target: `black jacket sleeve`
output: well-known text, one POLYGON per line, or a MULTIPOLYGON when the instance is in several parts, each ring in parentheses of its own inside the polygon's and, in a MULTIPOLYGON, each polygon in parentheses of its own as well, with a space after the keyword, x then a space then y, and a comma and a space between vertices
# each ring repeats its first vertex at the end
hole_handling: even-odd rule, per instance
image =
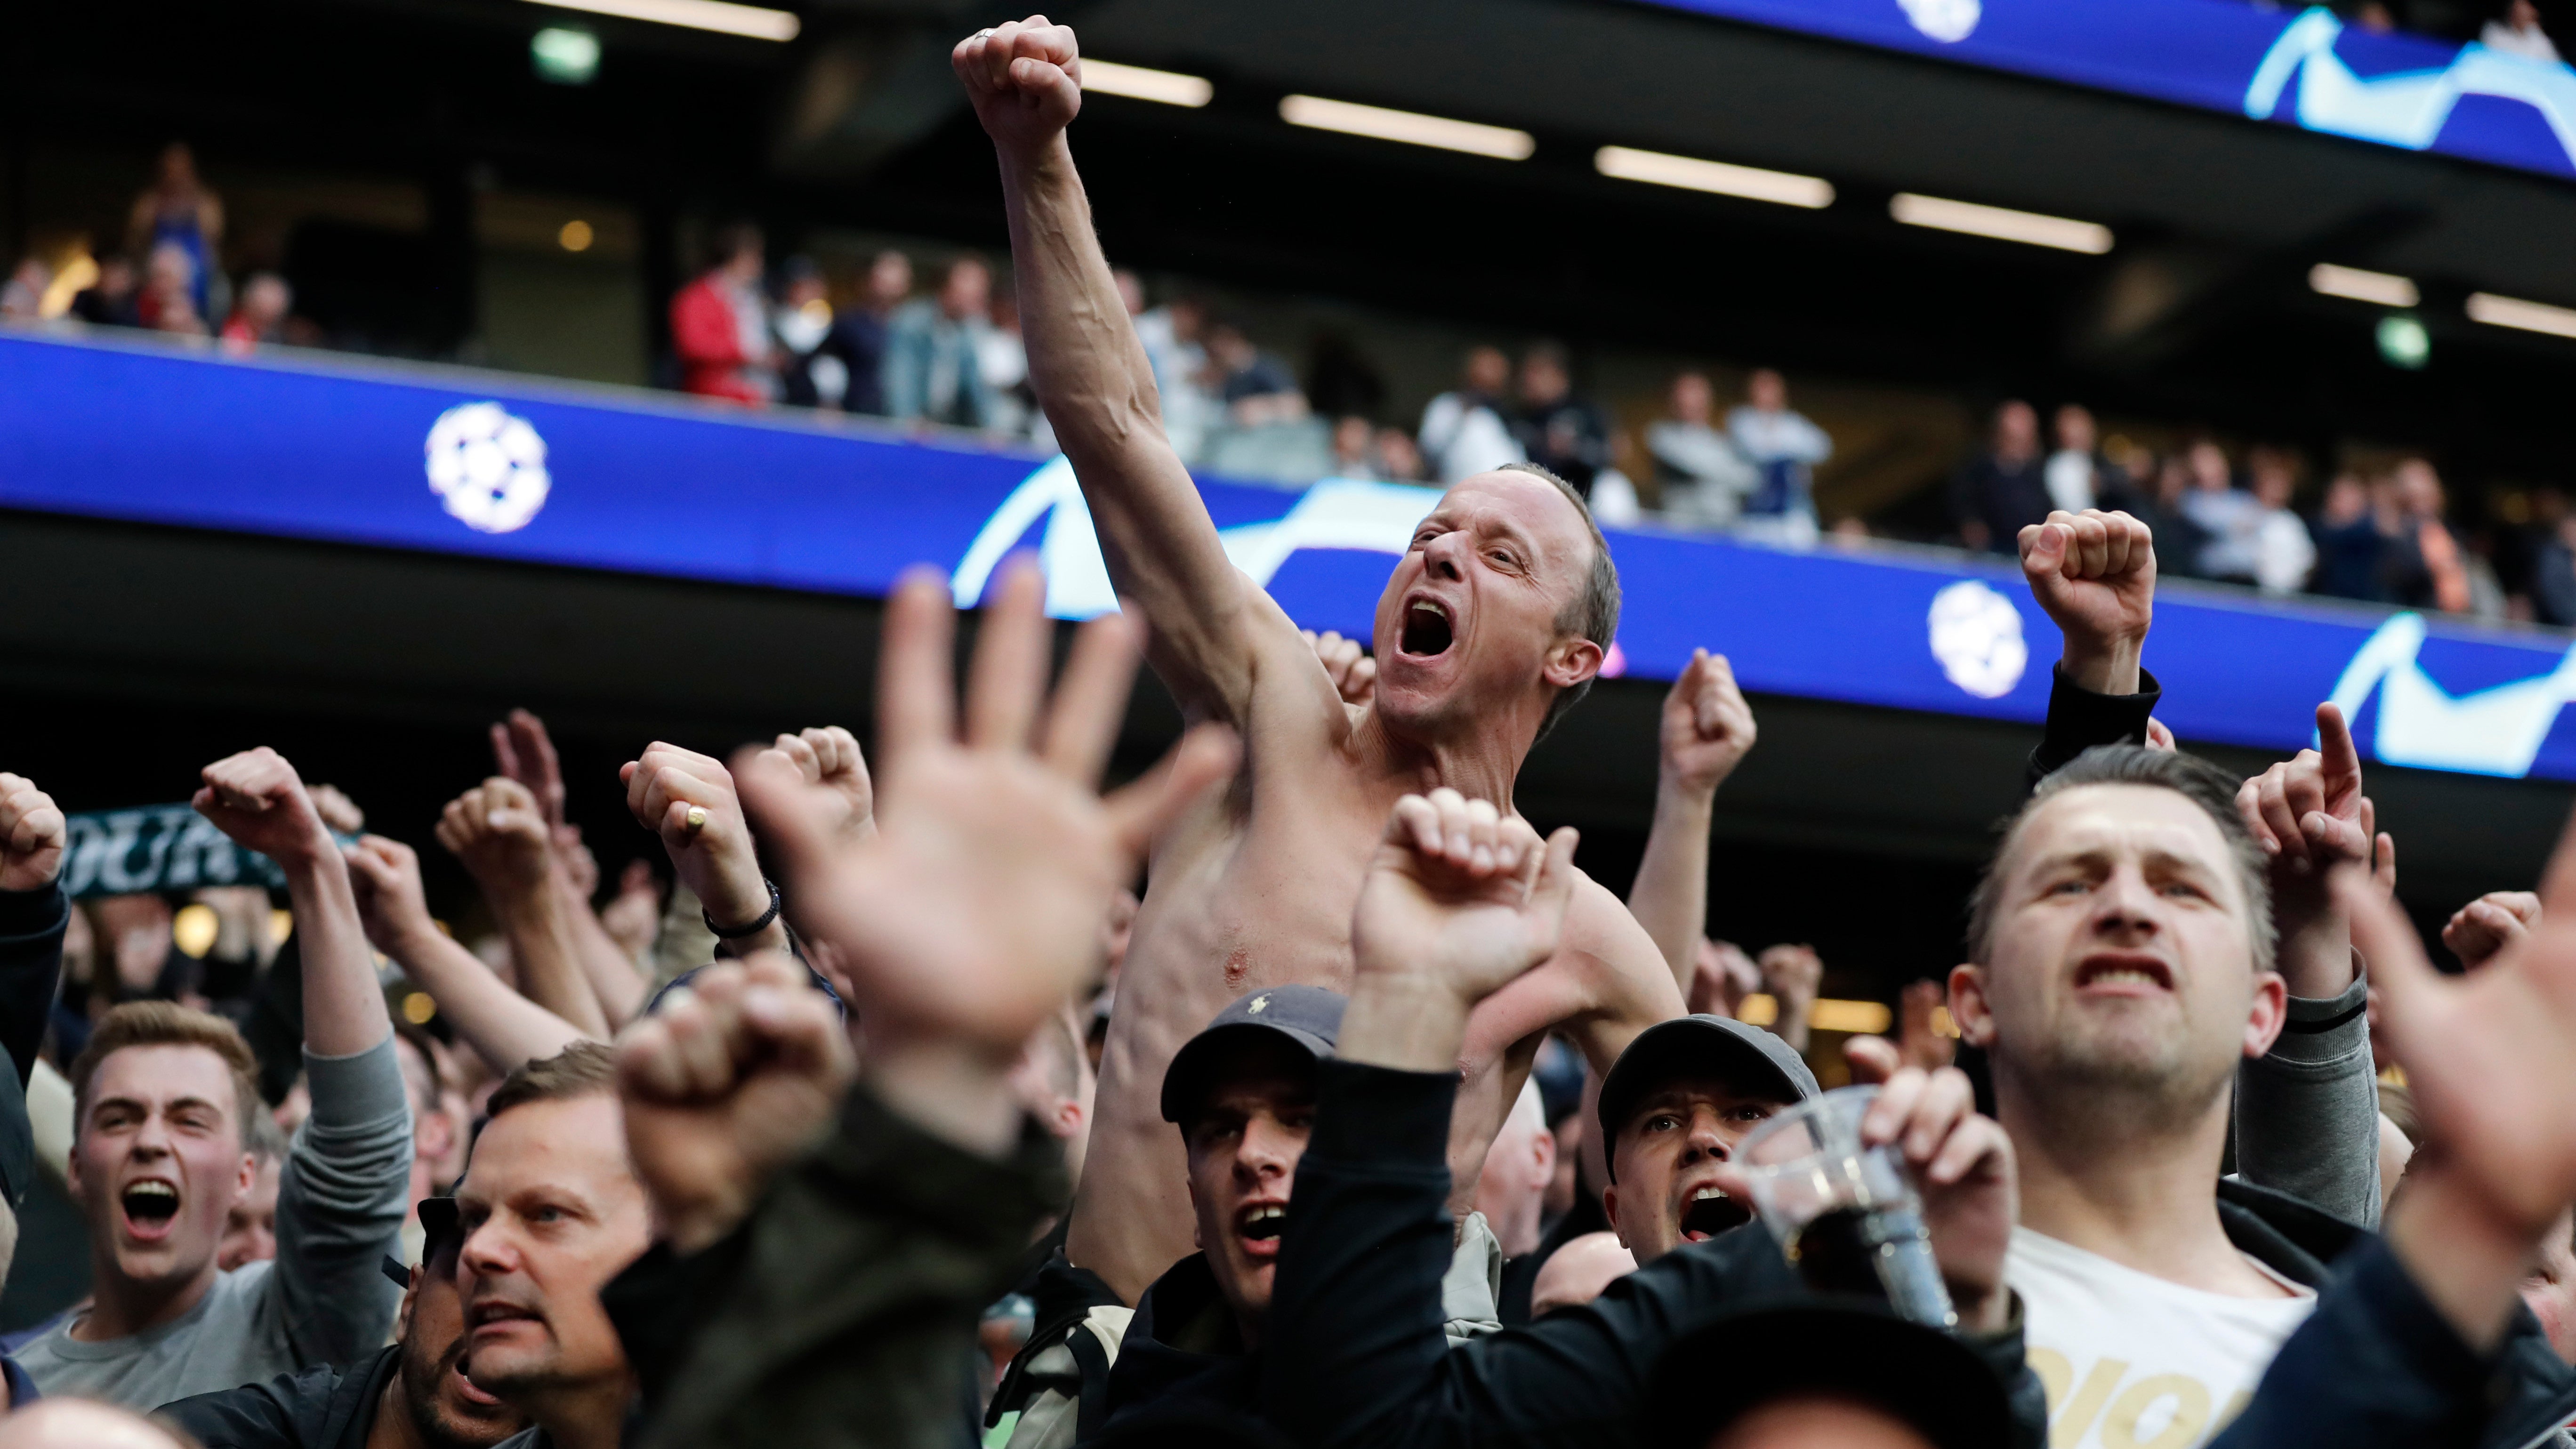
POLYGON ((2264 1375, 2252 1402, 2212 1443, 2209 1449, 2469 1449, 2480 1442, 2487 1414, 2490 1364, 2462 1341, 2424 1296, 2386 1245, 2373 1237, 2342 1265, 2342 1274, 2320 1296, 2316 1311, 2287 1341, 2264 1375))
MULTIPOLYGON (((1441 1332, 1439 1282, 1452 1254, 1445 1144, 1454 1078, 1324 1062, 1315 1130, 1299 1166, 1266 1327, 1260 1400, 1263 1414, 1299 1442, 1325 1449, 1451 1449, 1456 1446, 1564 1444, 1617 1449, 1637 1442, 1633 1422, 1647 1378, 1668 1344, 1714 1318, 1757 1299, 1800 1295, 1804 1289, 1764 1231, 1750 1227, 1674 1251, 1614 1284, 1595 1302, 1451 1350, 1441 1332)), ((2008 1383, 2029 1446, 2044 1432, 2044 1398, 2023 1363, 2018 1321, 2003 1333, 1968 1340, 2008 1383)))
POLYGON ((920 1130, 861 1089, 852 1092, 838 1129, 814 1154, 781 1174, 733 1235, 689 1259, 651 1252, 603 1289, 602 1298, 644 1390, 644 1446, 945 1446, 969 1432, 967 1375, 979 1309, 1010 1288, 1037 1222, 1063 1199, 1061 1150, 1032 1125, 1010 1161, 989 1161, 920 1130))
POLYGON ((23 1089, 29 1077, 47 1029, 51 1007, 59 987, 63 942, 68 923, 69 901, 59 882, 31 891, 0 891, 0 1046, 6 1047, 23 1089))
POLYGON ((2041 781, 2087 749, 2106 744, 2145 744, 2148 721, 2162 698, 2160 686, 2152 674, 2141 667, 2139 692, 2132 695, 2102 695, 2070 682, 2060 666, 2053 666, 2051 691, 2042 739, 2029 758, 2024 793, 2035 790, 2041 781))

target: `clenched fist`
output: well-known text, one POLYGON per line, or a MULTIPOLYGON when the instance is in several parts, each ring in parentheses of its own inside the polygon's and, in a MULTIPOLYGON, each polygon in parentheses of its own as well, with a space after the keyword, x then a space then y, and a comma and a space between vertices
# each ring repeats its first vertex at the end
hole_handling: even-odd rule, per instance
POLYGON ((810 727, 796 734, 781 733, 764 757, 773 753, 798 772, 808 786, 826 786, 831 793, 810 795, 819 809, 835 813, 834 830, 849 839, 863 839, 875 830, 873 781, 860 746, 849 729, 837 726, 810 727))
POLYGON ((727 930, 746 926, 768 913, 769 895, 729 769, 716 759, 657 741, 638 759, 620 768, 629 807, 637 822, 659 836, 679 876, 699 898, 709 918, 727 930))
POLYGON ((434 832, 440 844, 454 854, 494 901, 519 898, 544 887, 552 864, 549 827, 533 794, 515 781, 496 776, 466 792, 446 807, 434 832))
POLYGON ((1755 719, 1735 680, 1727 657, 1696 648, 1692 660, 1669 691, 1663 706, 1660 735, 1662 783, 1692 795, 1708 795, 1717 789, 1757 741, 1755 719))
POLYGON ((194 795, 192 806, 235 842, 290 868, 328 856, 337 859, 338 850, 314 803, 291 764, 271 748, 263 746, 216 761, 201 772, 205 784, 194 795))
POLYGON ((827 1133, 857 1068, 838 1010, 790 958, 767 952, 746 963, 717 962, 669 993, 658 1010, 632 1024, 618 1042, 619 1076, 630 1157, 674 1249, 687 1254, 714 1243, 741 1221, 775 1173, 827 1133))
POLYGON ((2139 655, 2151 622, 2156 568, 2151 533, 2145 524, 2125 513, 2087 509, 2080 513, 2053 511, 2045 523, 2023 527, 2018 540, 2023 570, 2037 600, 2065 637, 2064 665, 2071 682, 2098 694, 2123 695, 2139 692, 2139 655))
POLYGON ((1054 141, 1074 119, 1081 106, 1080 63, 1073 30, 1035 14, 1026 20, 980 31, 957 44, 952 53, 952 64, 978 117, 999 150, 1031 155, 1054 141))
POLYGON ((1359 641, 1345 637, 1334 631, 1301 630, 1301 634, 1312 648, 1343 703, 1348 706, 1365 707, 1373 699, 1377 670, 1376 663, 1359 641))
POLYGON ((67 819, 50 797, 25 778, 0 771, 0 890, 30 891, 51 885, 59 874, 67 841, 67 819))

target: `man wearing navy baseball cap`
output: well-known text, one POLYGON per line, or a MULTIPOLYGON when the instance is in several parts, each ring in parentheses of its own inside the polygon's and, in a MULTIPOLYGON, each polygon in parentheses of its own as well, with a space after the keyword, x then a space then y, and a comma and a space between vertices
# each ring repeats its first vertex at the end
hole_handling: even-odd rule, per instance
POLYGON ((1750 1220, 1751 1208, 1722 1193, 1715 1180, 1741 1140, 1777 1112, 1819 1094, 1819 1085, 1804 1060, 1779 1037, 1757 1026, 1714 1015, 1692 1015, 1663 1022, 1640 1034, 1616 1060, 1603 1082, 1597 1109, 1611 1180, 1602 1202, 1613 1229, 1641 1266, 1685 1243, 1702 1241, 1750 1220))

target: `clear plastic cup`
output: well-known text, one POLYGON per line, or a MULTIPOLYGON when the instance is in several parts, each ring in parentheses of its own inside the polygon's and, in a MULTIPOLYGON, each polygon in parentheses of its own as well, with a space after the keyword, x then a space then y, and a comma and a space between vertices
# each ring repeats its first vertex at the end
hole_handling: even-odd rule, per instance
POLYGON ((1882 1296, 1901 1317, 1939 1327, 1955 1327, 1956 1317, 1929 1242, 1919 1192, 1894 1144, 1863 1148, 1859 1125, 1880 1092, 1875 1085, 1833 1090, 1770 1119, 1745 1138, 1737 1153, 1759 1216, 1802 1279, 1816 1292, 1882 1296))

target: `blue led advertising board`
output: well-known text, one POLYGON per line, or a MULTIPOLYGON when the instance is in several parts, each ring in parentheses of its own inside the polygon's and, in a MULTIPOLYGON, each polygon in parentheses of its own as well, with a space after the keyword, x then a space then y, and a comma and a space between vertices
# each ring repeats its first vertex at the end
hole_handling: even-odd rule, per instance
MULTIPOLYGON (((1090 519, 1065 462, 828 422, 457 369, 397 368, 304 354, 241 363, 144 342, 0 333, 0 507, 749 585, 877 597, 910 565, 938 566, 970 605, 1007 552, 1034 548, 1047 570, 1051 612, 1074 619, 1115 606, 1090 519)), ((1727 654, 1749 691, 2036 724, 2061 643, 2009 560, 1900 549, 1786 551, 1721 537, 1634 528, 1608 532, 1627 600, 1610 670, 1669 680, 1701 645, 1727 654)), ((2309 743, 2316 703, 2341 702, 2365 750, 2384 763, 2507 776, 2576 779, 2576 727, 2560 719, 2576 688, 2576 650, 2563 635, 2174 584, 2162 590, 2147 661, 2166 687, 2161 717, 2181 738, 2290 752, 2309 743)), ((1303 625, 1366 637, 1384 580, 1437 493, 1423 488, 1336 479, 1295 491, 1202 478, 1202 496, 1232 558, 1303 625)))
POLYGON ((2562 177, 2576 176, 2576 70, 2558 63, 2411 34, 2375 33, 2345 22, 2327 8, 2270 9, 2242 0, 1650 0, 1674 8, 2300 127, 2418 151, 2430 151, 2562 177))

